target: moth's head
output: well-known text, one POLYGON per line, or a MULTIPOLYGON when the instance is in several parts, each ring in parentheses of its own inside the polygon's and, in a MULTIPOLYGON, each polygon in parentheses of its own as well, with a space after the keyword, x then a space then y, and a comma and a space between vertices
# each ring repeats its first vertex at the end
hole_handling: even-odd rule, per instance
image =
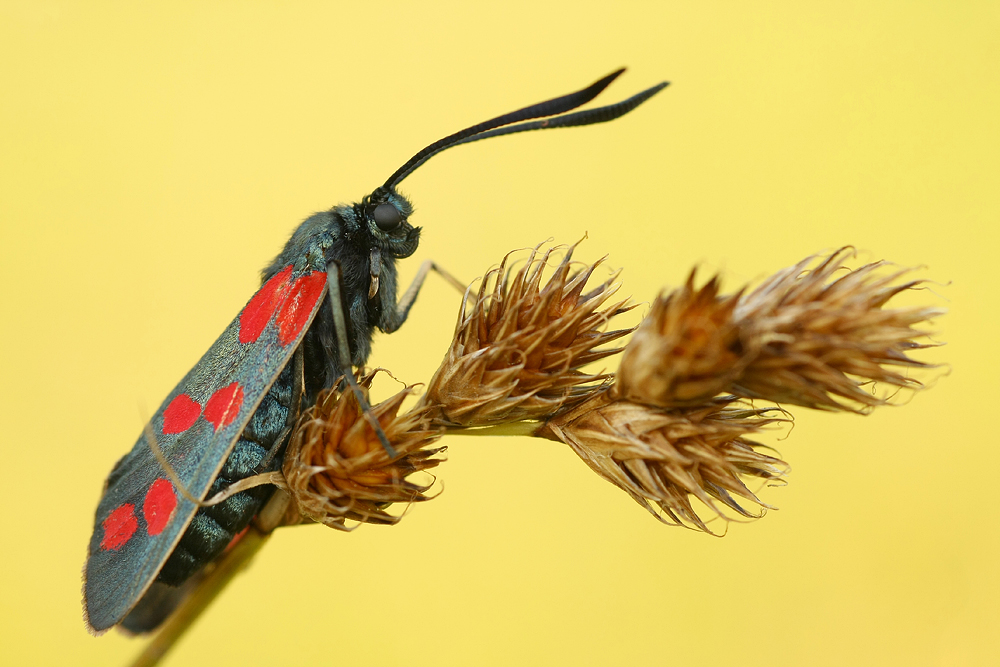
POLYGON ((377 246, 382 250, 399 259, 412 255, 418 248, 420 229, 410 225, 408 219, 413 212, 413 207, 407 198, 395 191, 395 189, 382 186, 363 199, 360 205, 360 212, 377 246))

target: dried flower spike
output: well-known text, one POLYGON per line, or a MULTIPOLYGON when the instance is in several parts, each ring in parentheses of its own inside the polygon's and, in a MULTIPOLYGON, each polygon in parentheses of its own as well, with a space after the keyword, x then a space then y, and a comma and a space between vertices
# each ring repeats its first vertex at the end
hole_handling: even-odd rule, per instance
MULTIPOLYGON (((321 393, 314 407, 307 411, 300 420, 290 442, 283 469, 289 488, 301 514, 320 523, 339 529, 346 529, 345 520, 382 524, 395 524, 400 518, 384 511, 390 503, 408 503, 426 500, 428 487, 407 481, 409 474, 437 466, 443 460, 434 456, 445 448, 427 448, 441 436, 442 430, 431 424, 427 408, 417 408, 402 415, 398 414, 401 404, 414 388, 408 386, 394 396, 372 407, 372 412, 398 454, 393 459, 388 456, 370 425, 364 418, 353 393, 328 390, 321 393)), ((373 374, 358 381, 365 392, 370 385, 373 374)))
POLYGON ((946 311, 935 307, 883 308, 893 296, 922 284, 919 280, 900 282, 911 270, 882 271, 889 264, 878 261, 850 271, 841 263, 853 250, 844 247, 827 256, 813 256, 780 272, 740 299, 735 314, 745 344, 757 354, 729 390, 738 395, 813 408, 861 411, 886 403, 886 397, 873 393, 868 385, 872 382, 915 389, 923 384, 895 368, 928 368, 932 366, 911 358, 907 352, 936 345, 915 342, 929 334, 915 327, 946 311))
POLYGON ((684 286, 665 297, 659 297, 625 349, 615 385, 616 396, 651 405, 668 407, 696 405, 722 393, 814 408, 862 411, 886 402, 885 398, 870 391, 868 385, 875 381, 898 387, 920 388, 921 383, 899 371, 898 367, 929 368, 906 353, 933 345, 915 342, 929 334, 915 327, 944 312, 937 308, 883 308, 894 295, 920 285, 920 281, 899 282, 910 270, 881 271, 887 264, 881 261, 851 271, 841 264, 850 250, 843 248, 827 256, 813 256, 774 275, 753 292, 720 296, 717 276, 700 289, 694 288, 693 273, 684 286))
POLYGON ((574 271, 571 261, 574 246, 568 248, 545 282, 542 275, 556 247, 541 253, 538 246, 531 251, 524 265, 518 271, 509 265, 512 253, 507 255, 499 267, 487 272, 475 297, 467 290, 450 349, 420 403, 436 407, 436 422, 453 427, 481 426, 544 418, 581 399, 602 385, 609 376, 579 371, 580 367, 618 352, 620 348, 596 349, 627 334, 632 330, 603 331, 610 318, 631 308, 624 299, 602 308, 620 287, 615 275, 585 294, 586 284, 602 260, 574 271))
POLYGON ((537 435, 565 442, 599 475, 622 489, 661 521, 712 532, 691 501, 692 495, 713 514, 727 520, 732 518, 726 508, 741 517, 754 518, 760 516, 741 506, 739 498, 768 509, 744 483, 743 478, 756 478, 769 481, 781 478, 787 472, 787 463, 757 451, 764 446, 748 438, 764 426, 784 420, 767 416, 767 410, 744 409, 724 400, 699 407, 669 410, 613 399, 610 391, 604 391, 577 407, 549 421, 537 435))
POLYGON ((695 271, 692 271, 685 285, 666 296, 659 295, 625 349, 615 383, 615 395, 640 402, 669 407, 703 404, 724 390, 736 379, 752 356, 746 353, 733 313, 741 294, 719 297, 719 277, 714 277, 701 288, 694 288, 695 271))

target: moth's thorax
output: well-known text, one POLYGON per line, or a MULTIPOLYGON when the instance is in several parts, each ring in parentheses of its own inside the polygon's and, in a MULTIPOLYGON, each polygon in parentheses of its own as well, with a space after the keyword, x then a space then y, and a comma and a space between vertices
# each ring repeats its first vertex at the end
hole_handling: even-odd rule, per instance
POLYGON ((305 220, 295 229, 282 250, 262 272, 262 282, 265 282, 289 265, 300 271, 311 266, 323 265, 330 248, 336 244, 338 238, 342 237, 342 221, 334 210, 314 214, 305 220))

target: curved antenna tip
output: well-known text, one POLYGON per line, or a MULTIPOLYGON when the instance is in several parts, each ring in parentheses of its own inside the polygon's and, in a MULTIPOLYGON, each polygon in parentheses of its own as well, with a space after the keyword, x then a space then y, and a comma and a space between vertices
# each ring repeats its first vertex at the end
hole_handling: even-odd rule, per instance
POLYGON ((625 72, 627 68, 626 67, 622 67, 618 69, 613 71, 609 74, 599 79, 592 85, 596 85, 600 83, 605 84, 602 88, 607 86, 625 72))
POLYGON ((566 113, 591 101, 610 85, 619 76, 627 70, 622 66, 583 89, 508 113, 469 127, 450 135, 427 146, 412 157, 389 177, 382 187, 388 189, 393 189, 411 173, 433 156, 450 147, 491 137, 534 129, 541 129, 607 122, 627 113, 669 84, 664 82, 618 104, 571 114, 566 113), (523 122, 540 118, 549 118, 545 121, 523 122))

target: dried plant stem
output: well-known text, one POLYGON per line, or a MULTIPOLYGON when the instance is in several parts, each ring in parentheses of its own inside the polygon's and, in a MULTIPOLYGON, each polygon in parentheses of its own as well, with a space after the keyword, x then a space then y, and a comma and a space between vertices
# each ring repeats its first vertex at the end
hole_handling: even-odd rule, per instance
POLYGON ((466 428, 458 427, 448 427, 447 432, 459 435, 482 436, 534 436, 538 434, 539 430, 543 428, 545 422, 527 421, 513 422, 487 426, 466 428))
MULTIPOLYGON (((266 532, 252 523, 243 537, 217 560, 211 570, 184 601, 175 610, 132 663, 130 667, 151 667, 157 665, 229 583, 237 573, 241 571, 268 540, 271 534, 270 529, 266 532)), ((261 512, 261 516, 282 515, 288 505, 289 495, 278 491, 261 512)), ((268 526, 272 531, 274 526, 268 526)))

